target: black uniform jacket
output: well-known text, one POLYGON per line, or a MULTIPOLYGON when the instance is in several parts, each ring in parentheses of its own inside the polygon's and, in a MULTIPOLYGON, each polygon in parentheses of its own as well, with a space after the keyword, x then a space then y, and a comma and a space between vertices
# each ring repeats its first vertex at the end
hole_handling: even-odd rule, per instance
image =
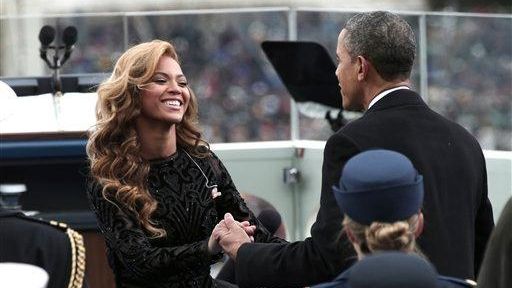
POLYGON ((49 275, 48 288, 77 287, 85 287, 84 279, 85 265, 85 253, 82 236, 61 223, 53 222, 52 223, 32 217, 25 216, 21 211, 6 210, 0 207, 0 262, 10 262, 31 264, 43 268, 49 275))
POLYGON ((350 157, 361 151, 377 148, 398 151, 410 158, 414 165, 424 177, 425 193, 423 211, 425 219, 424 231, 418 240, 422 250, 441 274, 466 279, 473 279, 483 256, 486 243, 494 226, 491 207, 487 194, 487 176, 484 156, 478 143, 464 128, 446 119, 428 108, 419 95, 407 89, 392 92, 377 102, 360 118, 349 123, 329 138, 324 149, 320 206, 316 221, 311 230, 311 236, 303 241, 287 244, 245 244, 240 247, 236 261, 236 272, 238 284, 242 287, 261 286, 277 287, 306 286, 331 280, 348 267, 355 258, 355 253, 342 230, 342 217, 332 192, 332 186, 338 183, 342 167, 350 157))

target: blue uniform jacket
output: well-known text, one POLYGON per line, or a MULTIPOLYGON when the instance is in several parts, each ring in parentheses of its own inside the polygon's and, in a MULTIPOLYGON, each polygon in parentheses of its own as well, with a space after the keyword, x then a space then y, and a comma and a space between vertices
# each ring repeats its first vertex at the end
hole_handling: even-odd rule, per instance
MULTIPOLYGON (((472 287, 476 287, 476 283, 471 280, 464 280, 456 278, 443 276, 438 276, 438 288, 459 288, 472 287)), ((349 284, 348 285, 348 280, 350 276, 351 269, 348 269, 337 277, 331 282, 324 283, 313 286, 312 288, 351 288, 349 284)), ((413 286, 409 288, 414 288, 413 286)))

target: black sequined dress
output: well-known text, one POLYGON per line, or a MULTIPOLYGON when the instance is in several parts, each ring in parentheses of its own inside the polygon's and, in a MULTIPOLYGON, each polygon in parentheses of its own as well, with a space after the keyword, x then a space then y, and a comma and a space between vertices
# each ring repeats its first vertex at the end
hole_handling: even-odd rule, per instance
POLYGON ((221 259, 221 255, 210 255, 207 250, 207 243, 214 226, 220 221, 226 212, 230 212, 238 220, 247 220, 258 226, 254 236, 256 242, 284 242, 279 238, 271 236, 257 221, 242 199, 225 167, 213 152, 211 157, 197 158, 188 154, 179 148, 176 153, 165 159, 152 161, 148 181, 149 191, 158 202, 158 206, 153 218, 166 230, 167 234, 165 238, 152 239, 143 231, 138 223, 130 213, 107 201, 101 196, 101 187, 92 180, 88 192, 91 206, 97 216, 98 224, 105 238, 109 263, 115 274, 117 287, 159 287, 220 287, 219 283, 210 277, 210 265, 221 259), (216 184, 222 196, 212 199, 210 186, 216 184))

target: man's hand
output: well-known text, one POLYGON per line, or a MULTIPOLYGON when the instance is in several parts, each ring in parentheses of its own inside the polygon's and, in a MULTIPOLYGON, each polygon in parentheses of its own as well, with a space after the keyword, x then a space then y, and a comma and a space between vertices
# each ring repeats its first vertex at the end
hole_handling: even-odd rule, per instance
POLYGON ((229 255, 229 257, 235 260, 239 248, 243 243, 247 243, 251 242, 251 239, 247 232, 253 234, 255 227, 253 226, 247 226, 248 223, 240 223, 234 220, 233 216, 229 213, 226 213, 223 220, 218 223, 212 233, 212 237, 217 240, 220 245, 225 252, 229 255))

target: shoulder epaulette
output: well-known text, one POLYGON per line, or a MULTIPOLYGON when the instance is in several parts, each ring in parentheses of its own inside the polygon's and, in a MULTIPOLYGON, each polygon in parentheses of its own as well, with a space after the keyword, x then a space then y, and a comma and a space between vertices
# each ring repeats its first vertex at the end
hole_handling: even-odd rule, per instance
POLYGON ((70 276, 69 281, 68 288, 81 288, 83 285, 85 274, 86 258, 84 241, 83 240, 83 236, 79 233, 70 228, 64 223, 54 221, 49 222, 52 226, 64 229, 69 239, 71 247, 71 263, 70 276))
POLYGON ((47 221, 43 219, 39 219, 40 221, 45 222, 46 222, 54 227, 58 228, 58 229, 63 231, 66 232, 68 228, 69 228, 67 224, 60 222, 52 220, 48 221, 47 221))

